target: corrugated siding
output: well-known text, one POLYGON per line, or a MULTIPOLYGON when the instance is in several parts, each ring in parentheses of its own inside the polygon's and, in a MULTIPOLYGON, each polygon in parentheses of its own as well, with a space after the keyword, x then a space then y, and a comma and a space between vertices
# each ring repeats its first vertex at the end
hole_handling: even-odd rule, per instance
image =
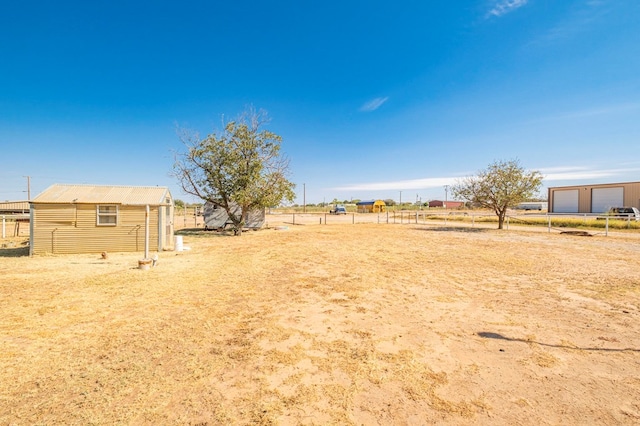
POLYGON ((164 203, 165 198, 171 199, 167 187, 147 187, 125 186, 83 185, 74 185, 54 184, 37 196, 33 201, 40 204, 45 203, 59 204, 68 203, 113 204, 132 205, 158 205, 164 203))
POLYGON ((634 184, 630 184, 624 185, 624 198, 625 206, 635 207, 640 209, 640 183, 636 183, 634 184))
MULTIPOLYGON (((53 253, 57 254, 72 253, 131 252, 144 251, 145 224, 145 208, 138 206, 118 206, 118 226, 96 226, 96 206, 89 204, 85 205, 33 205, 33 217, 32 254, 53 253)), ((158 251, 158 207, 151 207, 149 218, 149 251, 158 251)))
POLYGON ((16 201, 12 202, 0 202, 0 211, 14 212, 18 212, 20 213, 25 212, 29 213, 30 206, 28 201, 16 201))
POLYGON ((583 213, 591 213, 591 189, 584 190, 584 189, 580 190, 579 188, 578 193, 578 212, 583 213))

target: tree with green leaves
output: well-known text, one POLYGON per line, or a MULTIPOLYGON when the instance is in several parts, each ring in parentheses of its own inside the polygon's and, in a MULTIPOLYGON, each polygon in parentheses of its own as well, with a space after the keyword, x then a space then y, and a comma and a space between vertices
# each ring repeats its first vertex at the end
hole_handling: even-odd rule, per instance
POLYGON ((479 171, 477 175, 464 178, 458 181, 451 188, 452 193, 456 198, 466 200, 476 205, 493 210, 498 217, 498 229, 502 229, 508 208, 511 208, 537 194, 542 183, 543 175, 538 171, 527 171, 520 164, 518 160, 511 160, 507 161, 496 161, 489 165, 487 169, 479 171))
POLYGON ((268 121, 265 111, 257 112, 251 107, 236 120, 225 123, 223 132, 210 134, 201 140, 197 134, 184 131, 180 131, 180 139, 187 148, 187 152, 177 153, 174 165, 174 173, 184 191, 225 210, 232 224, 235 235, 241 235, 249 211, 278 205, 284 200, 291 202, 295 199, 294 191, 295 185, 286 178, 289 172, 288 159, 280 153, 282 138, 276 134, 263 128, 268 121))

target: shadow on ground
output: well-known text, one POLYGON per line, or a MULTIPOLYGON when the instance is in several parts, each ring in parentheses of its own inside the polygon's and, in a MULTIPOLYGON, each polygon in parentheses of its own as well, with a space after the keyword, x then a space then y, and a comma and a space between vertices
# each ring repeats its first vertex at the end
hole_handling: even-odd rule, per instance
POLYGON ((197 237, 200 236, 213 237, 217 237, 233 235, 233 231, 226 231, 206 230, 202 228, 185 228, 175 231, 175 235, 182 236, 193 236, 197 237))
POLYGON ((29 256, 29 246, 19 246, 15 247, 0 247, 0 257, 22 257, 29 256))
POLYGON ((475 233, 486 232, 493 230, 494 229, 483 228, 465 227, 443 226, 438 227, 418 228, 417 229, 426 231, 449 232, 475 233))
POLYGON ((517 338, 512 338, 502 335, 498 333, 490 332, 477 332, 478 336, 485 338, 501 340, 513 342, 521 342, 531 344, 531 343, 536 344, 543 346, 567 349, 586 351, 595 351, 618 352, 640 352, 640 349, 628 348, 614 348, 592 347, 582 347, 563 345, 551 344, 529 340, 517 338))

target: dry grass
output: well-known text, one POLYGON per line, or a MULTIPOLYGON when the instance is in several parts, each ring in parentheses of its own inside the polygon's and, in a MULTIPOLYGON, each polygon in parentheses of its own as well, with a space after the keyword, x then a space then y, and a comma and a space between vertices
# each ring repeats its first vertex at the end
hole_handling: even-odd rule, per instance
POLYGON ((140 254, 110 253, 107 260, 95 255, 25 257, 20 246, 0 249, 0 424, 472 424, 634 424, 640 422, 640 338, 636 330, 640 311, 639 240, 630 236, 581 238, 568 235, 372 224, 368 225, 294 226, 284 230, 269 229, 235 238, 212 233, 185 232, 186 252, 161 252, 158 266, 145 272, 136 268, 140 254))

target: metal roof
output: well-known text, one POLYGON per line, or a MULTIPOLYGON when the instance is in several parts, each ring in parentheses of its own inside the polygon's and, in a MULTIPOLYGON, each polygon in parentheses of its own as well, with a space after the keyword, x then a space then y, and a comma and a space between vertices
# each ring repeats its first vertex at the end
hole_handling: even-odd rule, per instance
POLYGON ((358 205, 373 205, 377 203, 380 204, 384 204, 386 205, 384 201, 379 199, 377 200, 363 200, 355 204, 358 205))
POLYGON ((166 204, 166 198, 171 196, 167 187, 124 186, 92 185, 78 184, 54 184, 41 193, 31 201, 34 203, 46 203, 50 204, 65 203, 102 204, 139 205, 161 205, 166 204))
POLYGON ((8 201, 6 202, 0 202, 0 211, 5 212, 29 212, 30 208, 29 201, 8 201))

